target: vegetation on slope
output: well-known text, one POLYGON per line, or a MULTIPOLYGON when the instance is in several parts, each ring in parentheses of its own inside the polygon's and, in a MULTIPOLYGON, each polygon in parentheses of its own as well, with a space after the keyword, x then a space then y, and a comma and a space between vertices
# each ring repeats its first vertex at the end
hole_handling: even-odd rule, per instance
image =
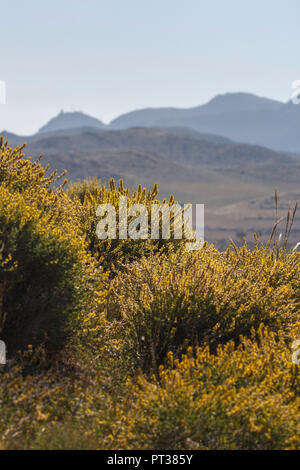
POLYGON ((1 140, 0 162, 0 336, 7 344, 9 362, 0 373, 0 449, 20 448, 49 449, 134 449, 300 449, 300 395, 299 366, 292 361, 291 343, 300 337, 299 307, 300 299, 300 259, 296 250, 290 251, 270 243, 264 246, 257 241, 254 249, 232 244, 222 253, 209 244, 195 252, 186 252, 183 243, 166 243, 162 240, 132 241, 99 241, 95 234, 95 208, 101 202, 115 202, 120 194, 127 194, 130 204, 139 201, 148 204, 157 200, 157 188, 147 191, 141 187, 131 191, 113 182, 108 189, 94 180, 71 185, 66 191, 54 184, 55 174, 48 176, 39 163, 24 158, 21 147, 13 151, 1 140))

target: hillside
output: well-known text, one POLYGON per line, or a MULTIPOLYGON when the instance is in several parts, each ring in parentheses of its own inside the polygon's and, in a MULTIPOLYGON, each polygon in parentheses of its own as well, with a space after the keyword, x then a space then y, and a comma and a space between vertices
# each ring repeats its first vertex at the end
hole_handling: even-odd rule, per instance
MULTIPOLYGON (((182 449, 192 457, 196 451, 231 449, 259 450, 300 449, 300 384, 297 369, 299 355, 300 263, 299 253, 278 248, 277 235, 266 246, 259 244, 252 250, 243 242, 240 247, 229 242, 225 252, 205 243, 199 250, 187 250, 184 239, 139 239, 126 238, 106 239, 96 236, 98 205, 109 204, 118 212, 119 195, 126 195, 130 208, 138 201, 149 212, 154 201, 160 203, 156 186, 149 192, 124 186, 112 180, 107 188, 95 181, 80 181, 63 191, 57 191, 54 185, 55 175, 48 176, 40 163, 27 160, 20 149, 14 151, 0 139, 0 271, 2 283, 0 321, 2 356, 0 362, 0 450, 107 450, 104 465, 110 465, 111 453, 123 449, 147 449, 174 450, 175 466, 182 449)), ((151 230, 152 220, 145 219, 146 227, 151 230)))
MULTIPOLYGON (((145 170, 151 172, 151 178, 158 179, 165 173, 161 170, 165 164, 169 166, 170 171, 173 166, 183 168, 187 171, 192 168, 193 174, 200 178, 198 172, 203 173, 204 169, 212 171, 214 175, 212 181, 218 180, 218 175, 222 177, 242 178, 253 184, 269 183, 273 185, 278 182, 288 184, 298 183, 300 174, 300 160, 287 154, 276 152, 260 146, 234 143, 229 141, 221 142, 201 138, 173 132, 167 129, 133 128, 124 130, 104 131, 91 128, 83 128, 60 131, 55 133, 40 133, 30 137, 23 137, 4 133, 4 137, 9 139, 11 146, 18 145, 25 140, 28 146, 28 152, 35 157, 42 153, 46 153, 48 161, 60 169, 67 168, 69 172, 69 178, 73 180, 80 177, 96 175, 104 178, 114 176, 130 174, 138 176, 146 175, 145 170), (117 162, 113 161, 118 156, 117 162)), ((178 168, 176 174, 180 177, 178 168)), ((170 172, 170 178, 175 176, 170 172)))

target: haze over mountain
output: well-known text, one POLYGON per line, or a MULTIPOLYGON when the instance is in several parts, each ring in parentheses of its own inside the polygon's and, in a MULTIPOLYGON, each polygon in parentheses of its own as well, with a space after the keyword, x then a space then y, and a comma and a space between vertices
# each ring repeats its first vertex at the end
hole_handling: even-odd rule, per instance
POLYGON ((87 115, 81 112, 65 112, 62 110, 58 115, 53 118, 40 128, 38 132, 40 133, 51 132, 66 129, 78 128, 87 127, 104 128, 106 125, 99 120, 93 117, 87 115))
POLYGON ((173 108, 151 108, 134 111, 124 114, 114 120, 110 123, 111 127, 117 128, 132 127, 139 125, 142 126, 152 126, 166 124, 166 123, 173 124, 174 122, 183 121, 203 115, 212 115, 237 112, 255 112, 263 110, 274 110, 281 107, 283 103, 265 98, 261 98, 247 93, 229 93, 224 95, 218 95, 211 100, 206 104, 187 109, 173 108))
POLYGON ((275 150, 300 153, 300 106, 295 105, 290 102, 284 103, 278 101, 260 97, 247 93, 228 93, 223 95, 219 95, 203 105, 187 109, 169 108, 151 108, 132 111, 116 118, 107 125, 100 120, 80 112, 62 112, 51 120, 39 130, 39 133, 54 132, 61 130, 88 127, 106 130, 117 129, 126 129, 134 127, 146 127, 168 129, 174 132, 196 137, 200 135, 207 140, 220 141, 226 142, 227 139, 239 142, 264 146, 275 150))
POLYGON ((175 126, 191 128, 201 133, 210 133, 220 135, 236 141, 261 145, 278 150, 293 152, 300 152, 300 106, 295 105, 290 102, 286 103, 259 97, 248 93, 229 93, 224 95, 219 95, 204 105, 186 109, 168 108, 144 109, 127 113, 117 118, 110 123, 110 127, 118 129, 140 126, 144 127, 175 126))

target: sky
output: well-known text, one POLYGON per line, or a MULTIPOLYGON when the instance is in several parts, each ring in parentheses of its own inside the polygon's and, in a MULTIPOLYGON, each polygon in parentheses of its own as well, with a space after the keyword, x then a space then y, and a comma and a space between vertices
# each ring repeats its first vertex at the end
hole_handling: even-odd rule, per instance
POLYGON ((62 109, 66 111, 83 111, 107 123, 122 113, 146 107, 192 107, 205 103, 219 93, 243 91, 283 101, 290 100, 292 82, 300 78, 300 64, 299 55, 300 33, 299 22, 300 0, 205 0, 0 0, 1 23, 0 34, 0 79, 6 83, 6 105, 0 104, 0 129, 25 135, 32 134, 62 109))

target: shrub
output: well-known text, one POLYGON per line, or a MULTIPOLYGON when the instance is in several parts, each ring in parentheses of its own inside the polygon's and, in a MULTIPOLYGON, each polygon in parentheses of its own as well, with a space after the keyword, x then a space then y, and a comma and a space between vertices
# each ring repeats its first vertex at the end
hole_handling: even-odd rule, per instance
POLYGON ((246 245, 239 249, 228 249, 225 253, 221 253, 211 246, 206 246, 195 252, 176 252, 165 255, 157 254, 126 266, 126 271, 112 281, 107 307, 108 319, 117 319, 122 322, 128 352, 145 371, 156 371, 159 364, 163 362, 169 349, 178 355, 187 344, 194 346, 206 340, 213 347, 232 339, 237 342, 241 334, 248 336, 252 327, 257 328, 261 322, 272 327, 275 332, 280 328, 286 330, 296 319, 299 311, 300 293, 299 283, 300 265, 298 255, 280 251, 277 260, 273 250, 257 246, 253 251, 248 250, 246 245))
POLYGON ((277 341, 274 334, 261 326, 258 333, 258 341, 242 338, 240 347, 236 348, 233 341, 218 347, 217 354, 211 354, 208 347, 198 348, 194 358, 191 347, 181 361, 173 360, 173 354, 169 353, 169 366, 165 368, 161 366, 158 380, 140 377, 137 384, 128 381, 128 391, 122 404, 118 406, 112 438, 115 448, 132 449, 227 449, 250 449, 254 450, 271 449, 300 449, 300 391, 299 368, 291 362, 291 353, 282 337, 277 341))
POLYGON ((62 356, 62 360, 50 367, 43 348, 38 348, 29 348, 18 355, 5 372, 0 371, 0 449, 84 449, 111 448, 111 441, 109 437, 112 422, 115 417, 115 403, 119 398, 113 391, 107 392, 107 376, 97 369, 90 363, 80 366, 66 362, 66 356, 62 356))
POLYGON ((93 289, 101 280, 101 274, 94 273, 96 265, 87 251, 85 241, 78 223, 79 218, 78 205, 70 200, 61 189, 56 190, 51 187, 43 169, 40 165, 23 158, 21 151, 13 151, 2 143, 0 160, 0 325, 10 354, 32 343, 46 342, 49 351, 54 352, 62 346, 65 340, 70 324, 75 321, 76 315, 93 297, 93 289))
POLYGON ((1 375, 0 398, 2 406, 0 410, 0 448, 69 449, 77 448, 98 449, 201 449, 300 449, 299 429, 300 415, 300 390, 299 367, 292 363, 290 347, 286 343, 283 335, 279 334, 279 338, 262 325, 251 339, 241 338, 240 346, 236 347, 233 341, 218 347, 216 353, 211 353, 208 347, 189 348, 179 361, 169 352, 167 367, 160 366, 158 378, 141 376, 130 380, 117 391, 109 386, 109 377, 105 371, 97 370, 89 362, 82 370, 59 369, 41 370, 39 362, 45 360, 30 349, 23 356, 21 361, 7 372, 1 375))
MULTIPOLYGON (((119 201, 119 196, 126 196, 127 200, 128 208, 134 204, 142 204, 146 206, 149 214, 152 213, 150 209, 152 204, 161 204, 157 198, 158 192, 157 184, 156 183, 151 191, 147 190, 140 185, 131 191, 129 188, 125 188, 121 179, 118 187, 113 179, 110 179, 109 188, 101 184, 101 180, 93 179, 70 184, 67 190, 67 195, 73 200, 81 203, 82 207, 81 226, 84 233, 86 234, 89 245, 89 249, 97 258, 104 267, 110 270, 118 265, 119 270, 121 264, 125 262, 131 262, 142 257, 158 251, 167 251, 170 244, 180 249, 182 245, 182 240, 166 240, 161 238, 156 240, 150 239, 143 240, 119 239, 113 239, 99 240, 96 233, 96 227, 98 220, 96 217, 96 210, 99 204, 112 204, 115 208, 118 215, 119 201)), ((171 194, 168 204, 171 206, 176 203, 173 196, 171 194)), ((117 231, 118 233, 119 222, 117 220, 117 231)), ((149 216, 149 230, 151 221, 149 216)), ((168 203, 163 199, 162 203, 168 203)))
POLYGON ((13 149, 8 146, 8 141, 4 142, 3 137, 0 136, 0 152, 1 156, 0 163, 0 182, 3 183, 12 190, 21 192, 26 189, 49 189, 53 183, 57 178, 57 170, 46 176, 49 166, 45 169, 39 164, 41 157, 34 162, 30 158, 25 158, 23 151, 26 145, 25 143, 21 146, 13 149))

